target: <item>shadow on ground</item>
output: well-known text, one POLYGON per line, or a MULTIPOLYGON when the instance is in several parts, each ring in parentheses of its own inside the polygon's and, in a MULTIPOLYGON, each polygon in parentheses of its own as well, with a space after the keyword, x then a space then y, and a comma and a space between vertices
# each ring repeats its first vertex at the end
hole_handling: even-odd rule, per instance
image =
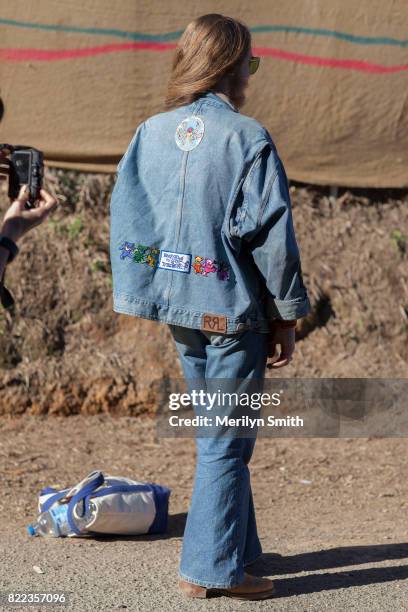
MULTIPOLYGON (((262 558, 249 569, 250 574, 258 576, 271 576, 309 572, 333 568, 408 558, 408 543, 398 543, 397 544, 347 547, 341 547, 290 556, 283 556, 271 553, 265 553, 262 558)), ((389 582, 408 578, 408 566, 392 566, 349 570, 335 573, 323 573, 274 580, 277 592, 276 597, 285 597, 322 591, 389 582)))
MULTIPOLYGON (((264 552, 263 557, 246 570, 254 576, 275 576, 291 574, 308 573, 307 575, 290 578, 274 579, 276 590, 276 597, 284 597, 387 582, 408 579, 408 566, 398 566, 357 569, 350 569, 342 572, 309 574, 316 571, 334 568, 353 566, 408 558, 408 543, 396 543, 381 545, 340 547, 300 554, 285 556, 273 553, 264 552)), ((93 539, 101 541, 110 541, 119 540, 131 541, 169 539, 183 536, 187 513, 179 513, 169 516, 168 533, 136 536, 111 536, 95 535, 93 539)))

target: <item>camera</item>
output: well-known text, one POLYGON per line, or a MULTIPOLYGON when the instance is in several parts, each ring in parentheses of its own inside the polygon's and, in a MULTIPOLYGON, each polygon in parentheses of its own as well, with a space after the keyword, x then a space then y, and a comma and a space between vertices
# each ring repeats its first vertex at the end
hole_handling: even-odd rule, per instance
POLYGON ((44 171, 43 154, 40 150, 30 147, 22 145, 17 145, 1 144, 0 149, 5 155, 10 154, 9 163, 9 187, 8 194, 12 201, 16 199, 23 184, 27 184, 29 188, 29 198, 26 205, 28 209, 35 206, 35 202, 40 196, 40 191, 42 184, 44 171))

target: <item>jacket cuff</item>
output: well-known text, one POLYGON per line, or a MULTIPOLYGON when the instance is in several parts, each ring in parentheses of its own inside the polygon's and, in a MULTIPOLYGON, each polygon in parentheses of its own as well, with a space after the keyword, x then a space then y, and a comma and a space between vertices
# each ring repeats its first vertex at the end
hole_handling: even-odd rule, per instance
POLYGON ((267 317, 268 319, 279 318, 286 320, 298 319, 307 315, 311 310, 311 304, 307 292, 303 296, 290 300, 280 300, 269 296, 267 300, 266 309, 267 317))

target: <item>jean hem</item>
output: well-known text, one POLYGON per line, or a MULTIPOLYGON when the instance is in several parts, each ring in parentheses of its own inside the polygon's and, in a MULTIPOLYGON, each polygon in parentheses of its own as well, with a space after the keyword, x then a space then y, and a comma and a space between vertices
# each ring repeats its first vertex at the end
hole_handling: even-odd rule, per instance
POLYGON ((228 583, 218 583, 210 582, 203 580, 195 579, 187 576, 179 570, 179 575, 182 579, 187 581, 187 582, 208 588, 231 588, 239 585, 244 579, 244 575, 242 573, 242 578, 238 580, 233 580, 228 583))

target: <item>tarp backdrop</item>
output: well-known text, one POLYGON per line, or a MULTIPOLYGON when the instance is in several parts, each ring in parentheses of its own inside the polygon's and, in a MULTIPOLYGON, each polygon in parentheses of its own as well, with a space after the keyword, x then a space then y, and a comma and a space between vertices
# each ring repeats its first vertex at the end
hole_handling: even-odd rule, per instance
POLYGON ((289 178, 312 183, 370 187, 408 187, 408 68, 407 53, 408 9, 406 0, 306 0, 255 0, 251 2, 192 0, 185 2, 178 0, 137 1, 133 0, 12 0, 0 0, 0 94, 5 108, 0 127, 0 141, 34 146, 44 150, 48 165, 92 171, 114 171, 138 124, 149 116, 161 111, 174 47, 186 25, 197 15, 216 12, 241 19, 252 31, 254 54, 261 56, 261 65, 247 89, 247 102, 240 112, 255 117, 270 131, 286 167, 289 178))

